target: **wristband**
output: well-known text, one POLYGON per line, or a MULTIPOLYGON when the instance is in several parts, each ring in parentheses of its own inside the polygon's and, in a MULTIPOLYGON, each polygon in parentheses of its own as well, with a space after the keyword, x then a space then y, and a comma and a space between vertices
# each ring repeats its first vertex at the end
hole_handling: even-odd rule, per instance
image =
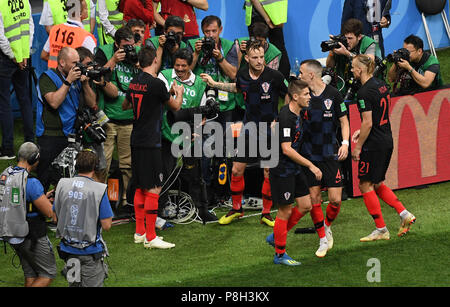
POLYGON ((414 70, 414 68, 411 68, 408 72, 411 74, 414 70))
POLYGON ((63 83, 69 87, 71 87, 71 83, 70 83, 66 80, 64 80, 63 83))
POLYGON ((349 141, 348 140, 344 140, 340 143, 343 145, 345 145, 349 146, 349 141))
POLYGON ((221 59, 215 61, 218 63, 222 63, 224 61, 224 57, 222 55, 221 59))

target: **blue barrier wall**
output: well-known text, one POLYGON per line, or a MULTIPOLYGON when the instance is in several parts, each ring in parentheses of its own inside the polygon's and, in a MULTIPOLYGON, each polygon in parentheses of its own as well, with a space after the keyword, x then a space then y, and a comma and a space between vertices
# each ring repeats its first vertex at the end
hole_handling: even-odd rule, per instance
MULTIPOLYGON (((327 53, 321 53, 320 42, 328 39, 328 34, 338 34, 340 27, 341 14, 344 0, 289 0, 288 21, 284 29, 286 45, 291 63, 294 64, 294 59, 321 58, 326 57, 327 53)), ((391 12, 392 22, 390 28, 384 30, 386 54, 402 46, 403 39, 412 33, 424 39, 425 49, 429 48, 421 18, 414 0, 393 0, 391 12)), ((210 14, 219 16, 223 22, 224 31, 222 36, 231 40, 248 35, 243 7, 244 0, 209 0, 209 8, 207 12, 197 10, 197 14, 199 25, 202 18, 210 14)), ((46 69, 46 64, 40 58, 40 54, 47 39, 47 34, 43 27, 39 25, 40 14, 34 14, 35 30, 33 45, 35 52, 32 57, 32 61, 38 76, 46 69)), ((440 15, 426 17, 435 47, 440 48, 450 46, 450 41, 447 35, 440 15)), ((14 96, 14 110, 18 110, 14 96)), ((449 12, 448 3, 445 11, 449 12)), ((33 102, 36 103, 36 97, 33 102)))

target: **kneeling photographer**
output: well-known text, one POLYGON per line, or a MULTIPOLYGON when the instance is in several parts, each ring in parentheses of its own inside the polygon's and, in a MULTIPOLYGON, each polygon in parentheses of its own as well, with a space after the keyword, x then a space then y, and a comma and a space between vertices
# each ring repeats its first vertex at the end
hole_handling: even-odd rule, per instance
MULTIPOLYGON (((131 177, 131 152, 130 139, 132 130, 133 118, 133 114, 132 110, 122 110, 122 105, 131 80, 139 73, 137 52, 141 49, 135 46, 135 40, 134 35, 130 28, 125 26, 116 31, 114 43, 100 46, 95 55, 95 62, 104 67, 109 67, 112 72, 109 80, 112 85, 118 89, 118 96, 110 96, 105 86, 99 92, 99 99, 98 104, 100 109, 104 111, 109 120, 106 126, 106 132, 107 136, 104 145, 104 151, 106 159, 106 167, 103 175, 106 180, 111 164, 114 148, 117 147, 119 163, 119 168, 122 174, 124 187, 128 187, 127 186, 131 177)), ((126 199, 126 193, 118 197, 126 199)))
POLYGON ((349 19, 344 24, 342 28, 342 34, 337 36, 331 36, 331 40, 322 42, 321 46, 323 52, 329 52, 326 63, 326 67, 334 68, 338 76, 342 79, 337 82, 336 86, 340 91, 342 95, 345 95, 348 89, 348 82, 352 79, 351 66, 352 59, 359 54, 366 54, 375 59, 375 57, 381 58, 381 51, 377 43, 371 38, 362 34, 363 28, 362 22, 357 19, 349 19))
POLYGON ((76 64, 80 62, 80 58, 78 53, 74 48, 66 47, 59 52, 57 59, 58 65, 56 69, 50 69, 43 73, 39 80, 39 93, 43 103, 37 103, 36 116, 36 130, 37 142, 41 149, 40 156, 40 162, 37 169, 37 175, 43 186, 46 192, 53 180, 51 172, 48 171, 52 162, 68 144, 68 135, 75 133, 75 122, 80 102, 83 98, 86 106, 93 109, 96 105, 96 94, 90 86, 88 77, 82 74, 81 70, 76 64))
POLYGON ((429 52, 423 50, 423 43, 422 39, 413 35, 409 35, 404 41, 403 47, 386 58, 393 63, 388 73, 388 80, 394 84, 393 94, 397 96, 406 95, 412 95, 416 93, 438 89, 444 84, 440 70, 440 65, 438 59, 429 52))
MULTIPOLYGON (((174 69, 163 70, 158 76, 165 84, 167 89, 170 90, 172 83, 176 82, 184 87, 183 102, 180 110, 173 112, 167 109, 164 113, 161 130, 162 136, 162 146, 163 170, 164 178, 168 178, 176 164, 176 160, 171 151, 172 143, 179 145, 182 141, 178 135, 172 133, 171 130, 173 123, 181 121, 190 123, 193 128, 195 114, 202 114, 203 118, 210 119, 217 117, 219 110, 219 105, 215 100, 216 95, 215 91, 207 91, 207 85, 201 78, 193 73, 190 69, 193 59, 193 53, 188 49, 184 48, 177 51, 174 55, 174 69)), ((206 187, 202 174, 201 161, 201 157, 194 157, 192 149, 190 158, 183 157, 184 166, 180 175, 183 184, 187 186, 186 189, 194 201, 196 206, 199 210, 199 215, 203 222, 212 221, 217 220, 216 216, 208 212, 208 203, 206 187)), ((164 209, 167 198, 164 194, 160 200, 160 210, 164 209)), ((192 127, 190 131, 195 131, 192 127)), ((197 138, 193 138, 194 142, 197 138)))

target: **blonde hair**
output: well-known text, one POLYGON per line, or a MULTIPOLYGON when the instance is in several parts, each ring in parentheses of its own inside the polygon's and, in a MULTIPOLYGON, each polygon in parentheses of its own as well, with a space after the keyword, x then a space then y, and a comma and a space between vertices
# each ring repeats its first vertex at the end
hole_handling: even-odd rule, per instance
POLYGON ((354 61, 356 60, 357 61, 365 67, 368 74, 371 75, 374 73, 375 69, 375 61, 369 56, 364 54, 360 54, 360 55, 355 56, 354 61))

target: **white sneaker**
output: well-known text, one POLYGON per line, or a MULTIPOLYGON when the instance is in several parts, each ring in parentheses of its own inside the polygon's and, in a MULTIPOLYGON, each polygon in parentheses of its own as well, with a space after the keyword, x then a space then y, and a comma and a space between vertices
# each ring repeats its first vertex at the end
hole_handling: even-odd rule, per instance
POLYGON ((326 237, 328 242, 328 250, 332 249, 334 242, 332 233, 331 228, 331 226, 328 226, 324 225, 326 237))
POLYGON ((144 242, 144 247, 146 248, 150 248, 169 249, 175 247, 175 244, 163 241, 160 237, 156 236, 153 240, 149 241, 148 242, 146 238, 144 242))
POLYGON ((325 257, 326 254, 329 249, 328 243, 325 242, 320 244, 318 249, 315 254, 316 254, 316 256, 320 258, 325 257))
MULTIPOLYGON (((140 235, 135 233, 134 236, 134 243, 138 244, 143 243, 144 243, 146 238, 146 234, 140 235)), ((162 236, 158 236, 158 239, 159 237, 162 241, 163 237, 162 236)))
POLYGON ((375 229, 372 233, 367 236, 360 239, 360 242, 367 242, 379 240, 389 240, 390 238, 390 234, 386 227, 386 229, 384 230, 375 229))

